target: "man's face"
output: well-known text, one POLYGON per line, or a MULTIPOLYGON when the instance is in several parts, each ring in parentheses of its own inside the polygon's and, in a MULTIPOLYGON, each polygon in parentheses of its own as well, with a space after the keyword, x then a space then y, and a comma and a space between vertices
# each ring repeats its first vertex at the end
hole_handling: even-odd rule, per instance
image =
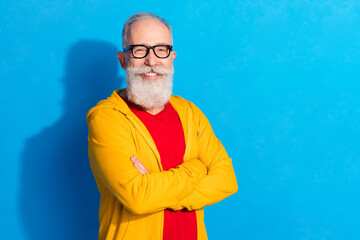
MULTIPOLYGON (((133 57, 130 49, 127 53, 119 52, 118 55, 122 67, 127 71, 126 76, 127 85, 126 90, 127 96, 130 101, 146 109, 159 108, 163 107, 170 98, 172 92, 173 66, 173 61, 176 55, 174 51, 170 52, 170 55, 166 58, 158 58, 154 53, 151 48, 146 57, 139 59, 133 57)), ((140 45, 153 46, 162 44, 163 45, 172 45, 172 37, 170 32, 167 27, 157 20, 151 19, 142 19, 144 20, 139 20, 133 24, 128 37, 128 41, 127 45, 140 45)))
MULTIPOLYGON (((143 19, 134 23, 131 28, 129 33, 127 45, 131 45, 140 44, 144 45, 151 46, 162 44, 172 45, 172 37, 170 32, 166 26, 159 21, 155 19, 143 19)), ((144 65, 151 67, 160 65, 161 66, 168 68, 172 67, 176 54, 176 52, 172 51, 168 58, 162 59, 155 56, 153 50, 150 50, 148 54, 145 58, 139 59, 133 58, 130 51, 125 52, 125 68, 130 67, 138 67, 144 65)), ((159 78, 159 74, 144 74, 141 76, 145 79, 151 80, 159 78)))

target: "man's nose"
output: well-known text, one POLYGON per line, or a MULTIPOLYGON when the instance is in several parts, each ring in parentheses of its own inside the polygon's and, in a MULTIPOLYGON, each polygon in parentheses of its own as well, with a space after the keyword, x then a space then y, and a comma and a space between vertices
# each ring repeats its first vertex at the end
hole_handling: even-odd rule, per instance
POLYGON ((153 49, 150 49, 148 54, 145 58, 145 64, 149 66, 153 66, 157 65, 158 61, 158 59, 154 53, 153 49))

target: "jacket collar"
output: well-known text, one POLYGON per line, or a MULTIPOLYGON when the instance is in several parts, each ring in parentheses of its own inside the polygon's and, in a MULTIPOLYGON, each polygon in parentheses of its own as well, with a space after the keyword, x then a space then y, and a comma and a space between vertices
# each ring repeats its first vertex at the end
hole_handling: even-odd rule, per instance
MULTIPOLYGON (((151 136, 142 122, 136 116, 130 109, 125 101, 121 97, 119 94, 125 89, 120 89, 114 91, 111 96, 106 99, 101 101, 87 113, 87 120, 88 120, 92 112, 98 109, 105 108, 110 108, 114 109, 123 114, 129 119, 140 132, 148 143, 154 152, 158 161, 160 169, 162 169, 160 160, 160 156, 158 152, 151 136)), ((178 114, 184 131, 186 146, 184 157, 184 161, 189 158, 190 149, 191 143, 191 134, 192 129, 191 124, 192 114, 191 114, 189 102, 178 96, 172 95, 169 101, 172 105, 178 114)))

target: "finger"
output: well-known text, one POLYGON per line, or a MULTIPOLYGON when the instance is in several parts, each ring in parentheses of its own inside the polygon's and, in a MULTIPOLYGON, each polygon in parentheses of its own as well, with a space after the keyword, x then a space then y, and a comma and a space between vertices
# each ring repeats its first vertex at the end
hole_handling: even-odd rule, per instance
POLYGON ((140 166, 139 164, 139 167, 140 171, 139 171, 142 175, 148 173, 147 169, 141 164, 140 166))
POLYGON ((134 156, 130 158, 132 159, 131 160, 133 164, 139 164, 137 165, 142 166, 143 165, 141 161, 137 158, 134 156))
POLYGON ((135 155, 130 158, 135 168, 142 174, 149 173, 146 168, 138 158, 135 155))
POLYGON ((134 155, 130 158, 132 162, 140 162, 140 160, 134 155))
POLYGON ((134 167, 138 170, 140 174, 144 174, 145 173, 144 170, 140 164, 136 163, 134 163, 134 167))
POLYGON ((137 167, 138 171, 140 169, 143 173, 144 175, 147 171, 147 170, 144 165, 140 162, 136 162, 137 167))

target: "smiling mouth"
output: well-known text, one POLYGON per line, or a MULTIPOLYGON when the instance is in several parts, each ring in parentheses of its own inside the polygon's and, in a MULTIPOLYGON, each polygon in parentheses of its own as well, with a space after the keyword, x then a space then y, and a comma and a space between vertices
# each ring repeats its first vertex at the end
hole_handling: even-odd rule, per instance
POLYGON ((147 73, 142 74, 142 77, 145 79, 151 80, 152 79, 156 79, 161 75, 157 73, 156 73, 152 71, 147 73))
POLYGON ((147 72, 149 73, 145 73, 144 76, 157 76, 158 74, 154 72, 147 72))

